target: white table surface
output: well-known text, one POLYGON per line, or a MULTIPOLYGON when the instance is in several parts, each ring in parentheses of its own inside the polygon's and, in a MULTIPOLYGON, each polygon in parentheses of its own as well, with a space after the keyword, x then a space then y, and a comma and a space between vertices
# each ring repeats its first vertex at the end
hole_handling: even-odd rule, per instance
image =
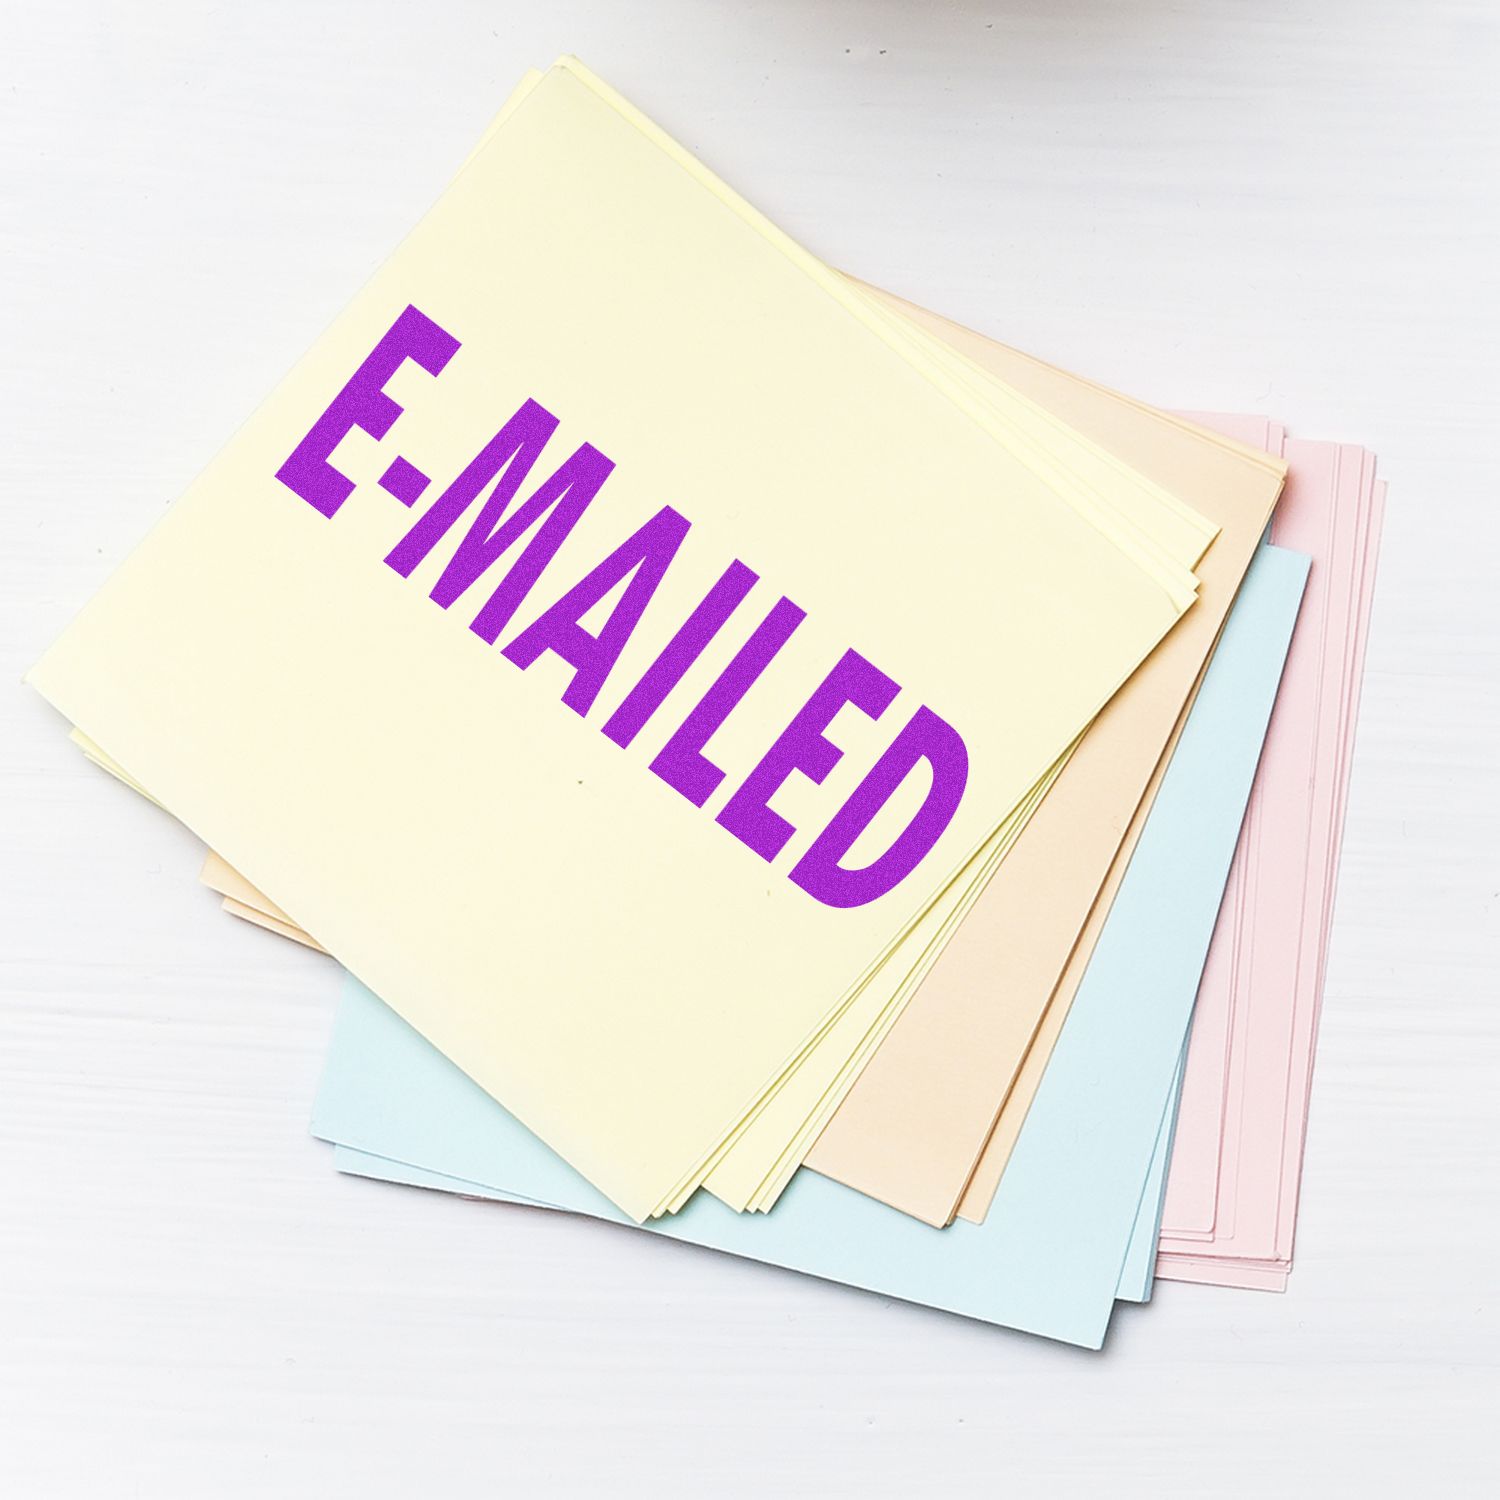
POLYGON ((1500 9, 1484 0, 1144 0, 1010 4, 184 4, 6 4, 1 32, 3 674, 14 682, 434 197, 524 67, 574 50, 824 258, 1047 357, 1166 405, 1270 412, 1303 436, 1359 441, 1377 450, 1392 487, 1327 993, 1296 1269, 1285 1297, 1165 1284, 1151 1307, 1122 1311, 1101 1357, 592 1223, 339 1178, 306 1126, 338 981, 333 964, 226 918, 195 878, 202 851, 186 833, 85 764, 43 702, 16 686, 0 694, 4 808, 0 855, 0 1495, 37 1496, 1376 1494, 1484 1492, 1496 1407, 1497 724, 1497 115, 1500 9))

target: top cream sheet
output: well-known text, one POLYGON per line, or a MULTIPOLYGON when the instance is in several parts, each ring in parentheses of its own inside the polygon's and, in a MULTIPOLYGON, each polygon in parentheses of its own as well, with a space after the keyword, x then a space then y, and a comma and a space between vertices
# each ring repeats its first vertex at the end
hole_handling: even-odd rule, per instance
MULTIPOLYGON (((1187 605, 1181 591, 986 429, 939 372, 918 366, 796 255, 727 206, 577 71, 557 67, 529 94, 446 195, 35 668, 30 679, 85 734, 630 1215, 647 1217, 690 1181, 819 1025, 1042 776, 1187 605), (585 443, 615 465, 539 577, 520 588, 517 545, 444 608, 427 596, 472 537, 478 498, 405 577, 382 562, 440 506, 439 496, 529 398, 558 419, 517 505, 585 443), (904 879, 862 906, 828 906, 788 878, 844 802, 923 707, 963 737, 968 767, 962 798, 934 844, 904 879), (761 778, 792 833, 769 861, 715 821, 791 720, 852 648, 900 690, 880 713, 844 707, 826 733, 843 752, 824 777, 761 778), (700 808, 650 769, 653 760, 782 595, 807 614, 701 752, 724 774, 700 808), (759 579, 625 749, 598 732, 736 558, 759 579), (549 648, 518 670, 516 640, 602 561, 638 532, 664 557, 666 529, 679 543, 654 591, 645 566, 547 639, 600 666, 592 675, 549 648), (354 427, 323 460, 307 435, 392 328, 426 337, 383 384, 401 411, 379 440, 354 427), (626 600, 645 610, 614 656, 626 600), (501 615, 510 610, 494 645, 469 626, 501 615), (422 496, 410 466, 437 477, 422 496)), ((920 773, 907 779, 841 863, 867 865, 899 834, 927 793, 920 773)), ((766 828, 768 810, 749 798, 746 826, 766 828)))

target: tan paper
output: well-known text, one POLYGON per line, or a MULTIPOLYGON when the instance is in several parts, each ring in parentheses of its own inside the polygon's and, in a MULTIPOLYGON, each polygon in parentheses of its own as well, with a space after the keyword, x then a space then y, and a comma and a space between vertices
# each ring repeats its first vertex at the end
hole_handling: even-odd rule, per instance
MULTIPOLYGON (((1284 468, 1276 460, 1044 365, 905 303, 907 315, 1178 494, 1188 495, 1223 531, 1199 566, 1200 604, 1102 712, 965 921, 805 1159, 806 1165, 934 1224, 948 1223, 1013 1085, 1029 1100, 1067 1006, 1042 1020, 1076 946, 1080 962, 1067 981, 1075 986, 1138 832, 1164 766, 1163 751, 1178 726, 1277 496, 1284 468)), ((999 1139, 1012 1139, 1025 1112, 1016 1108, 999 1139)), ((985 1169, 997 1182, 1002 1143, 985 1169)))
MULTIPOLYGON (((958 1216, 978 1224, 986 1217, 1068 1014, 1162 780, 1191 705, 1191 696, 1174 730, 1170 744, 1154 772, 1145 795, 1129 827, 1077 945, 1042 1018, 959 1203, 958 1216)), ((1258 439, 1274 453, 1281 450, 1282 428, 1267 422, 1258 439)))
POLYGON ((253 905, 225 895, 222 902, 223 909, 228 913, 275 934, 286 938, 322 953, 327 953, 317 942, 293 924, 279 919, 253 905))

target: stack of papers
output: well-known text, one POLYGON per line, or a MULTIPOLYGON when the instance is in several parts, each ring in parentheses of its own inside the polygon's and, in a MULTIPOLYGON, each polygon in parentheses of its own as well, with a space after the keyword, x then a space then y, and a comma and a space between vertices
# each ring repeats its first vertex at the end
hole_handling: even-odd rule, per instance
POLYGON ((1117 1298, 1148 1296, 1153 1273, 1261 1285, 1285 1278, 1382 491, 1363 451, 1289 442, 1271 422, 1172 416, 1044 364, 834 271, 790 240, 574 59, 521 84, 435 207, 29 675, 91 758, 192 828, 212 850, 203 874, 233 914, 335 956, 349 975, 313 1125, 347 1171, 592 1215, 1093 1347, 1117 1298))

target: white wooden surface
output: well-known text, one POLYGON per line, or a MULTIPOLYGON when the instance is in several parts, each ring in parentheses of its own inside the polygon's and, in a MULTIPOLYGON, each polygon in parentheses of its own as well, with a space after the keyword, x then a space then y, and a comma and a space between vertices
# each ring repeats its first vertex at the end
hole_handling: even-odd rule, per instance
POLYGON ((19 687, 2 692, 4 821, 0 849, 0 1493, 10 1496, 1252 1494, 1494 1493, 1497 959, 1496 314, 1497 8, 1484 0, 1034 1, 1030 4, 252 4, 8 4, 0 26, 2 675, 17 677, 428 204, 524 66, 575 50, 823 257, 1037 352, 1165 404, 1270 412, 1304 435, 1362 441, 1379 451, 1392 491, 1328 992, 1297 1268, 1286 1297, 1164 1285, 1152 1307, 1122 1312, 1102 1358, 597 1225, 339 1179, 305 1127, 337 983, 331 964, 224 918, 195 878, 200 852, 183 832, 83 763, 46 707, 19 687))

